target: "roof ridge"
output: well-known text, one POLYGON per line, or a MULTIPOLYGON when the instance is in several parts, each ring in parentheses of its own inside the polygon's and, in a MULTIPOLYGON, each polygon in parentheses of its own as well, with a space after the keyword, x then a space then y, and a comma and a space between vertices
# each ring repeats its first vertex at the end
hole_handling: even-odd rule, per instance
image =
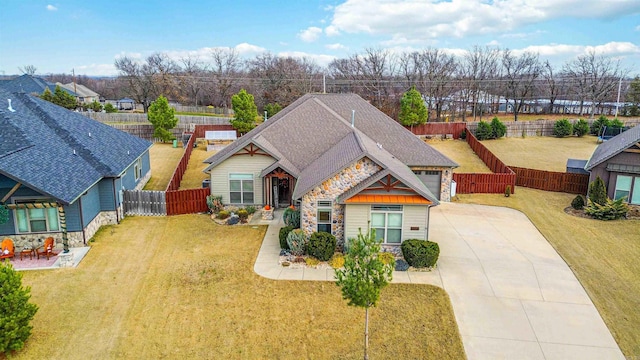
POLYGON ((97 171, 103 175, 106 175, 111 173, 110 167, 91 154, 91 152, 86 148, 66 129, 60 126, 54 118, 47 112, 37 105, 35 101, 25 94, 21 94, 19 96, 24 97, 23 101, 29 110, 42 119, 44 124, 58 134, 61 139, 63 139, 66 144, 73 148, 74 154, 76 154, 88 163, 97 171), (74 148, 77 147, 78 151, 74 148))
POLYGON ((346 125, 350 126, 351 124, 345 119, 335 111, 318 98, 319 97, 314 96, 313 98, 315 102, 322 106, 323 107, 333 115, 340 120, 346 125))

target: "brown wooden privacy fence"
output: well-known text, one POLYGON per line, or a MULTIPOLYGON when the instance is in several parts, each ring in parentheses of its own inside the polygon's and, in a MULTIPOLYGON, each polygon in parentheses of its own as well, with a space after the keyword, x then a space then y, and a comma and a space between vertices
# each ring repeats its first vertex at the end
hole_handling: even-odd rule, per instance
POLYGON ((410 131, 416 135, 443 135, 452 134, 453 138, 456 139, 460 138, 461 134, 466 128, 466 123, 426 123, 426 124, 410 127, 405 128, 410 131))
POLYGON ((193 149, 193 145, 196 139, 195 136, 192 135, 189 139, 184 152, 172 176, 166 189, 166 191, 174 191, 179 189, 182 178, 187 169, 189 160, 193 149))
POLYGON ((574 194, 586 194, 589 182, 589 175, 584 174, 564 173, 516 167, 510 167, 516 174, 516 185, 531 188, 543 190, 547 191, 562 192, 574 194))
POLYGON ((472 133, 467 133, 466 139, 469 145, 472 149, 494 173, 492 174, 466 173, 453 173, 453 180, 457 182, 456 192, 464 194, 469 193, 504 193, 507 186, 510 186, 512 195, 515 191, 516 181, 516 174, 481 143, 477 139, 472 133))
POLYGON ((166 211, 167 215, 176 215, 198 213, 209 211, 206 202, 206 198, 210 193, 210 188, 199 188, 197 189, 189 189, 173 191, 166 191, 166 211))

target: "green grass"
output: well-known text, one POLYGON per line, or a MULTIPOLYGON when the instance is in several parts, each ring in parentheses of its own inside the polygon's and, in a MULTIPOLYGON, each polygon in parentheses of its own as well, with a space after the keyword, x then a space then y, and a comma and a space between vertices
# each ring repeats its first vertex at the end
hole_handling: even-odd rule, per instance
POLYGON ((596 137, 588 135, 580 138, 576 137, 559 138, 551 137, 513 137, 482 141, 484 145, 507 165, 512 166, 559 172, 565 172, 567 159, 571 158, 578 159, 588 160, 597 146, 596 137))
MULTIPOLYGON (((104 227, 96 236, 91 250, 78 268, 31 272, 25 272, 23 282, 32 288, 32 299, 40 308, 33 321, 33 334, 22 351, 17 354, 16 359, 148 359, 168 358, 217 359, 355 359, 362 358, 364 310, 347 306, 334 282, 277 281, 259 277, 251 270, 267 227, 235 226, 218 226, 205 215, 186 215, 172 217, 129 217, 119 225, 104 227)), ((379 306, 372 309, 370 323, 370 355, 376 359, 461 359, 465 356, 448 296, 441 288, 425 285, 393 284, 383 290, 379 306)))
POLYGON ((144 190, 155 190, 164 191, 166 188, 184 152, 184 150, 181 145, 174 149, 171 143, 154 143, 150 150, 151 177, 147 184, 145 185, 144 190))
POLYGON ((515 194, 508 198, 501 195, 487 194, 457 195, 460 202, 510 207, 524 212, 568 264, 588 293, 623 352, 628 358, 640 358, 640 290, 640 220, 601 221, 576 217, 567 214, 562 210, 569 205, 575 195, 543 191, 517 187, 515 194))

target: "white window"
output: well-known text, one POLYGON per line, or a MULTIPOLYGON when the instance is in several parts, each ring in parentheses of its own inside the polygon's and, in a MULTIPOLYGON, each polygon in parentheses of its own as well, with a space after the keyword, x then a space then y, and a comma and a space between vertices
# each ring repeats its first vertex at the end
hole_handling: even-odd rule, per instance
POLYGON ((138 158, 135 163, 134 166, 134 171, 135 179, 136 181, 140 179, 142 176, 142 159, 140 158, 138 158))
MULTIPOLYGON (((59 231, 59 227, 58 210, 54 206, 53 208, 38 208, 30 209, 20 208, 15 210, 16 227, 19 233, 28 233, 51 232, 59 231)), ((43 200, 20 200, 14 202, 17 204, 29 203, 36 202, 47 202, 43 200)))
POLYGON ((317 201, 317 232, 323 232, 332 233, 332 201, 317 201))
POLYGON ((620 198, 625 197, 628 202, 630 200, 629 196, 631 191, 632 177, 628 176, 618 175, 617 177, 615 190, 614 201, 620 198))
POLYGON ((254 204, 254 183, 252 174, 229 174, 230 203, 235 204, 254 204))
POLYGON ((402 237, 402 225, 403 205, 371 205, 371 229, 376 230, 376 239, 382 239, 384 243, 393 244, 400 244, 402 237))

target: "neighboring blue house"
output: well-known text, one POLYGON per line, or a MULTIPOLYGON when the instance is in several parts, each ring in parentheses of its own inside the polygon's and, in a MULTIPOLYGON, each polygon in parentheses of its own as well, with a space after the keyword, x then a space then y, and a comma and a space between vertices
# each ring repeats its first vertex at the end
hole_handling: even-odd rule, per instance
POLYGON ((102 225, 118 223, 122 217, 121 191, 125 189, 141 189, 151 176, 149 154, 150 142, 128 134, 28 94, 8 91, 0 83, 0 203, 10 209, 8 222, 0 225, 0 237, 8 236, 13 239, 19 249, 30 241, 53 236, 59 246, 67 238, 69 246, 83 246, 102 225))

